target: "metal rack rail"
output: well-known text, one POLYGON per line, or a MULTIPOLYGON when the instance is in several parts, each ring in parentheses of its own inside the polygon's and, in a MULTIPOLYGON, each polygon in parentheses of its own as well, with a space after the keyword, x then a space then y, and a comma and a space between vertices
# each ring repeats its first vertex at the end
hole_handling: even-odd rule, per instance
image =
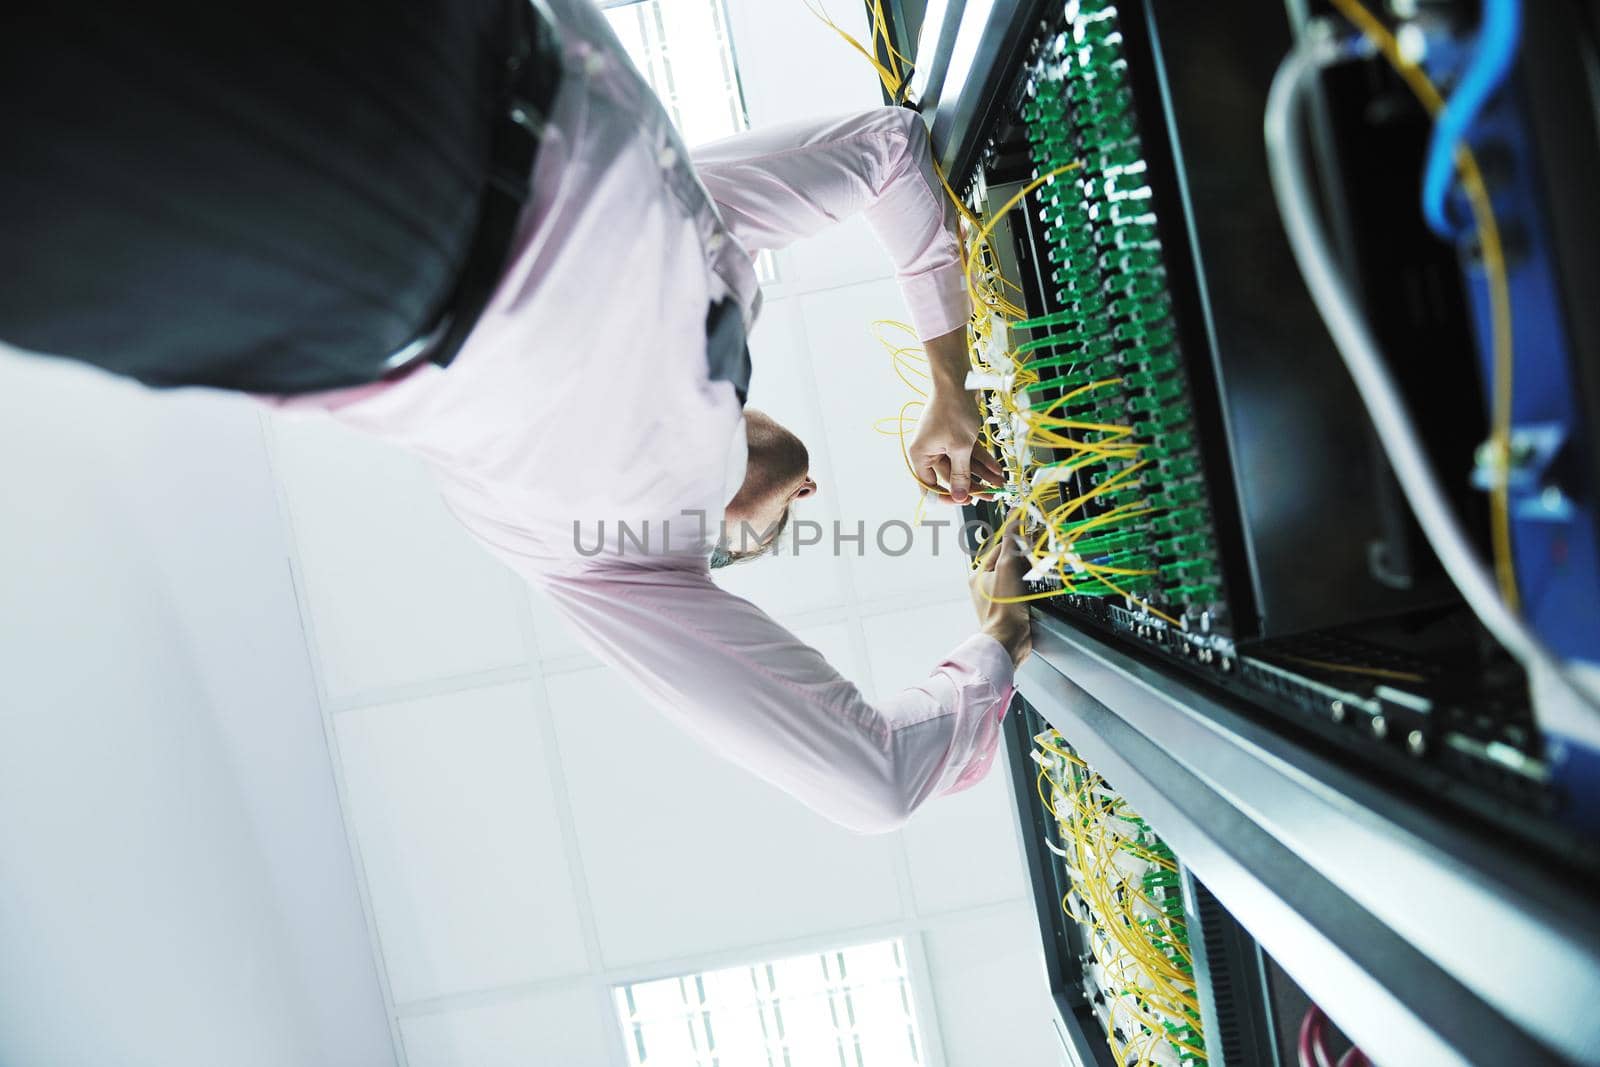
POLYGON ((1022 668, 1021 692, 1150 822, 1217 899, 1370 1056, 1381 1064, 1600 1063, 1600 919, 1591 888, 1532 862, 1526 852, 1396 798, 1393 793, 1255 723, 1246 713, 1056 619, 1035 617, 1035 656, 1022 668))

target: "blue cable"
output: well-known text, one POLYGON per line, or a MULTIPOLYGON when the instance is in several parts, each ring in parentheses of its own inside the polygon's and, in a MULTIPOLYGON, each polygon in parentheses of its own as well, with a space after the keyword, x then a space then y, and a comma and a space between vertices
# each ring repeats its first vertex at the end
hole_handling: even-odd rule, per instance
POLYGON ((1482 23, 1472 57, 1457 86, 1440 113, 1432 129, 1423 176, 1422 209, 1429 228, 1444 239, 1455 239, 1460 229, 1449 218, 1447 204, 1455 173, 1455 152, 1485 104, 1506 79, 1520 44, 1522 24, 1522 0, 1484 0, 1482 23))

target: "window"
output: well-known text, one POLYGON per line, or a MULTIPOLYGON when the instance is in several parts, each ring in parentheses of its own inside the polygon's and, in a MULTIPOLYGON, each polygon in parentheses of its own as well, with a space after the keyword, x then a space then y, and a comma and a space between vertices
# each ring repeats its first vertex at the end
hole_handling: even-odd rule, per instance
POLYGON ((925 1062, 913 1005, 904 946, 899 939, 787 959, 616 987, 614 997, 632 1067, 921 1067, 925 1062))
POLYGON ((633 61, 651 85, 688 145, 697 145, 745 130, 749 125, 729 34, 723 0, 625 0, 605 4, 606 16, 633 61))
MULTIPOLYGON (((686 144, 691 147, 726 137, 750 128, 728 25, 724 0, 602 0, 605 16, 634 63, 656 93, 686 144)), ((775 280, 775 267, 770 252, 757 255, 757 273, 763 283, 775 280)))

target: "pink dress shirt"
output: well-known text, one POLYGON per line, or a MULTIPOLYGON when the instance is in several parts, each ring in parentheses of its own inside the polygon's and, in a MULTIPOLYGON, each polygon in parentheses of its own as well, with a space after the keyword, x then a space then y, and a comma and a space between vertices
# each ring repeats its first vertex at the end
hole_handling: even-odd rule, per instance
POLYGON ((472 535, 551 598, 596 656, 626 674, 668 715, 714 748, 836 822, 863 831, 891 830, 928 799, 973 784, 991 765, 1013 678, 1003 646, 981 633, 958 645, 920 685, 873 704, 816 653, 756 607, 713 583, 705 559, 746 459, 741 407, 730 384, 708 378, 705 315, 710 302, 731 296, 754 327, 761 300, 751 258, 855 214, 865 218, 892 259, 915 328, 924 339, 956 329, 970 314, 953 219, 933 169, 925 129, 915 113, 889 108, 740 135, 687 154, 655 98, 588 0, 548 0, 563 37, 566 66, 506 273, 484 316, 448 370, 426 363, 380 384, 272 402, 286 410, 316 409, 416 453, 434 467, 446 503, 472 535))

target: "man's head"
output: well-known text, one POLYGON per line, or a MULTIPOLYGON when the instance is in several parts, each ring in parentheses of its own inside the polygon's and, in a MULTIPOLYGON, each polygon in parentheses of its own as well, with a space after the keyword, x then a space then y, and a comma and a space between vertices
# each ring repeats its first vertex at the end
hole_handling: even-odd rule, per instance
POLYGON ((744 411, 747 443, 747 462, 743 483, 725 509, 726 543, 712 555, 713 567, 755 558, 770 550, 788 522, 790 504, 818 492, 817 483, 809 476, 809 454, 800 439, 763 412, 747 407, 744 411))

